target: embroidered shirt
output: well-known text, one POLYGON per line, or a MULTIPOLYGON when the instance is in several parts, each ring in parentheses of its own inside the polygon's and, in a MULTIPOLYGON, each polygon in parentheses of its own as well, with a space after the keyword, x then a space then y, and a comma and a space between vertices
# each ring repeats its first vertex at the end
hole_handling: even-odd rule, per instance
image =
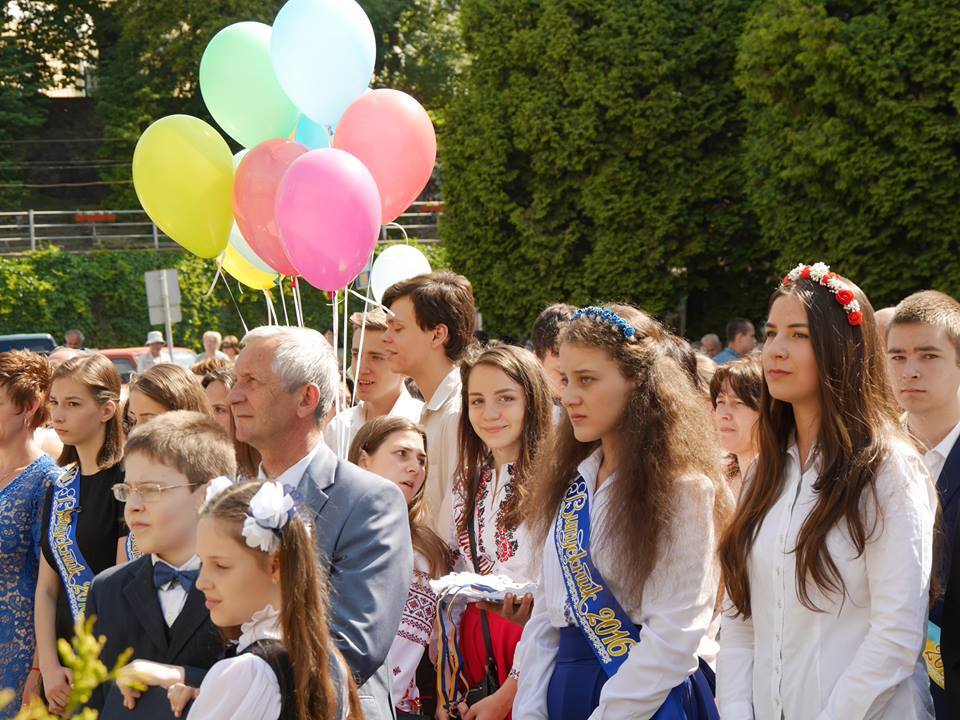
POLYGON ((430 587, 429 560, 415 551, 413 576, 402 615, 399 629, 388 654, 388 665, 391 669, 392 683, 392 695, 395 706, 401 712, 417 714, 420 708, 419 693, 416 682, 417 668, 431 639, 436 611, 437 597, 430 587))

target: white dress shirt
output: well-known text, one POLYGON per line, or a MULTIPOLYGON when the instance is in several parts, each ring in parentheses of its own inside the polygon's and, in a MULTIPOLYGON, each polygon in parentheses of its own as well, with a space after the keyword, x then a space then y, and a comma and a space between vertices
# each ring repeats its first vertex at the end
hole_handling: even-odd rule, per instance
POLYGON ((920 655, 926 639, 933 524, 936 505, 936 492, 916 451, 898 440, 878 470, 875 485, 880 517, 868 491, 862 499, 866 529, 876 528, 858 558, 843 522, 828 532, 827 545, 847 588, 845 598, 820 592, 811 580, 807 584, 812 602, 824 612, 813 612, 800 603, 796 587, 796 543, 801 526, 815 505, 819 467, 815 450, 802 473, 796 444, 789 449, 783 492, 761 524, 748 560, 752 619, 723 617, 718 664, 718 703, 723 720, 779 719, 796 720, 912 720, 933 718, 926 668, 920 655))
MULTIPOLYGON (((328 425, 324 432, 324 439, 328 447, 343 459, 347 458, 351 444, 356 435, 368 420, 367 415, 366 403, 360 401, 356 406, 343 410, 335 416, 328 425), (341 453, 338 448, 341 432, 343 432, 343 444, 341 453)), ((387 415, 404 417, 414 422, 420 422, 421 415, 424 403, 411 395, 402 382, 400 395, 387 415)))
POLYGON ((155 357, 148 351, 138 356, 137 363, 137 373, 141 374, 158 364, 167 363, 172 363, 173 360, 169 350, 163 347, 160 352, 159 356, 155 357))
MULTIPOLYGON (((273 480, 281 483, 284 487, 291 488, 297 488, 304 474, 324 442, 321 440, 299 461, 281 473, 273 480)), ((258 480, 264 480, 269 479, 265 473, 261 464, 258 474, 258 480)))
MULTIPOLYGON (((171 627, 174 623, 185 605, 188 592, 178 581, 172 580, 157 590, 158 597, 167 627, 171 627)), ((194 555, 188 562, 175 569, 180 570, 200 570, 201 564, 199 557, 194 555)), ((173 567, 170 563, 165 562, 154 553, 151 557, 154 566, 159 562, 163 562, 173 567)))
POLYGON ((461 391, 462 387, 460 369, 455 366, 443 380, 422 410, 420 421, 426 431, 429 471, 424 492, 433 529, 444 538, 451 511, 451 490, 455 473, 458 451, 458 432, 461 410, 461 391))
MULTIPOLYGON (((714 485, 706 476, 688 475, 677 479, 676 518, 660 545, 666 555, 658 561, 644 586, 640 608, 623 606, 635 624, 642 626, 639 643, 630 650, 627 659, 603 687, 598 705, 589 720, 642 720, 653 716, 672 690, 698 669, 698 654, 712 617, 720 577, 714 522, 714 485)), ((559 628, 573 624, 566 619, 564 609, 567 598, 552 534, 543 548, 542 579, 530 621, 525 626, 520 648, 518 689, 513 708, 513 720, 547 720, 547 692, 558 652, 559 628)), ((615 597, 623 598, 623 586, 614 572, 619 560, 600 541, 604 535, 612 488, 619 480, 614 474, 597 491, 595 487, 603 451, 597 450, 578 467, 590 497, 591 557, 615 597)))
POLYGON ((960 423, 958 423, 937 446, 928 450, 924 453, 923 459, 924 463, 929 471, 932 479, 937 482, 949 455, 960 436, 960 423))

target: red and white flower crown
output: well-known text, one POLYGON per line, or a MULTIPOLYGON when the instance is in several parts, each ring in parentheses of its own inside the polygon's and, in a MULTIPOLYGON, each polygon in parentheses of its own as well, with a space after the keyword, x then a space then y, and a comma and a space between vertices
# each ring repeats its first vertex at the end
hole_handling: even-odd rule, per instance
POLYGON ((860 306, 851 287, 838 275, 830 271, 829 266, 823 263, 816 263, 810 266, 801 263, 784 277, 780 287, 785 287, 802 279, 812 281, 821 285, 830 291, 846 312, 848 323, 852 326, 858 326, 862 324, 863 318, 860 306))

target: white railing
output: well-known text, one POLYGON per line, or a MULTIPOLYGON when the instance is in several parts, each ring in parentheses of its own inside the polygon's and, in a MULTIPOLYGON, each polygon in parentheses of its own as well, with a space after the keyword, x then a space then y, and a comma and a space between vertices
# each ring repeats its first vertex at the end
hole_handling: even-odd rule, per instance
MULTIPOLYGON (((0 255, 20 253, 55 246, 69 252, 88 252, 95 249, 123 249, 152 248, 160 250, 179 248, 148 218, 144 210, 74 210, 0 212, 0 255)), ((438 243, 437 220, 443 209, 443 201, 417 201, 396 221, 404 230, 390 225, 385 228, 381 239, 387 241, 402 240, 405 232, 408 237, 424 243, 438 243)))

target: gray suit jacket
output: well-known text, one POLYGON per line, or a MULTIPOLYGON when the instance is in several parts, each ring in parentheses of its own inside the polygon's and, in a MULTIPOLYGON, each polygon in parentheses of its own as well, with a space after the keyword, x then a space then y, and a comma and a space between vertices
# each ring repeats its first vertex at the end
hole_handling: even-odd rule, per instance
POLYGON ((400 490, 393 483, 340 459, 322 443, 296 488, 314 517, 317 546, 322 561, 330 563, 330 596, 332 637, 361 686, 360 697, 366 720, 387 720, 395 715, 390 693, 391 676, 385 660, 398 630, 413 571, 413 555, 405 500, 400 490))

